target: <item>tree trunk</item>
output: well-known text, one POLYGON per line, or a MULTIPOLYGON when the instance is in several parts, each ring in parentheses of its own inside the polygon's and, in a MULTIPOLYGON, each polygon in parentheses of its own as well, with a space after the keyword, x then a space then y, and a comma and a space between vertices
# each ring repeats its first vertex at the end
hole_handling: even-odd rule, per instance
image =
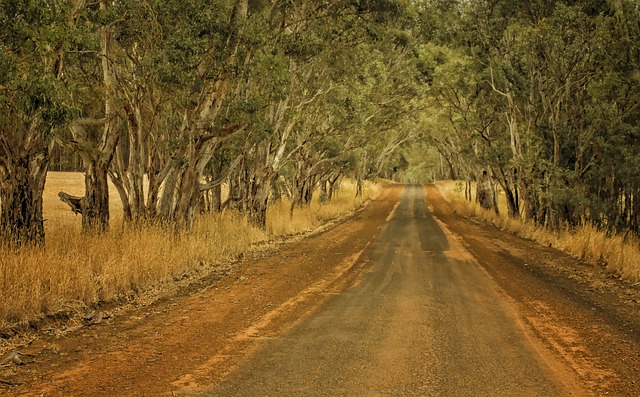
POLYGON ((482 176, 478 179, 476 189, 476 198, 481 207, 485 209, 494 209, 494 198, 492 184, 490 178, 486 171, 483 171, 482 176))
POLYGON ((82 204, 82 212, 83 218, 82 220, 83 232, 88 233, 102 233, 108 230, 110 217, 109 206, 108 171, 109 163, 104 161, 97 160, 86 165, 85 172, 85 195, 82 204))
POLYGON ((513 190, 508 186, 505 186, 507 187, 502 189, 506 192, 505 193, 507 205, 508 216, 513 217, 515 217, 519 215, 519 207, 513 190))
POLYGON ((328 196, 328 200, 332 200, 334 197, 337 190, 339 189, 341 176, 342 176, 342 172, 338 172, 336 175, 328 180, 329 185, 328 196))
POLYGON ((211 190, 211 195, 210 210, 214 212, 220 212, 222 207, 222 185, 220 184, 215 185, 211 190))
MULTIPOLYGON (((100 120, 83 119, 74 121, 71 125, 71 130, 76 142, 76 147, 83 160, 85 171, 85 195, 79 202, 80 209, 78 208, 78 199, 62 192, 59 195, 61 199, 71 206, 72 211, 77 213, 79 209, 82 215, 83 233, 103 233, 108 229, 109 221, 109 204, 108 171, 119 141, 118 126, 119 122, 115 103, 117 87, 117 81, 113 61, 113 32, 111 26, 103 26, 100 31, 101 47, 101 62, 105 94, 104 99, 105 118, 100 120), (104 124, 100 143, 90 142, 85 126, 104 124)), ((100 0, 100 9, 105 13, 111 4, 106 0, 100 0)))
MULTIPOLYGON (((109 175, 117 189, 123 205, 124 221, 137 224, 148 217, 149 212, 145 204, 144 183, 145 172, 149 169, 148 165, 147 144, 142 124, 143 120, 139 103, 126 103, 125 107, 127 124, 127 133, 128 141, 123 142, 117 147, 115 157, 109 175), (128 148, 123 144, 128 142, 128 148), (128 157, 124 157, 128 151, 128 157)), ((150 189, 155 188, 150 185, 150 189)))
POLYGON ((356 197, 358 198, 362 198, 363 196, 363 182, 362 177, 358 176, 357 180, 356 191, 356 197))
POLYGON ((1 204, 0 229, 4 242, 14 247, 33 244, 40 245, 44 244, 44 221, 42 211, 44 185, 49 162, 48 151, 36 156, 37 160, 30 161, 24 157, 17 159, 10 172, 2 176, 0 186, 0 200, 1 204))
POLYGON ((266 218, 269 194, 275 174, 267 166, 261 173, 261 175, 256 175, 252 183, 250 197, 248 198, 247 207, 250 222, 261 229, 266 230, 266 218))
POLYGON ((200 196, 200 191, 199 176, 192 167, 188 167, 180 174, 179 193, 179 197, 176 208, 174 218, 179 227, 190 228, 192 227, 200 196))
POLYGON ((327 187, 328 181, 328 177, 322 178, 320 185, 319 204, 323 204, 329 201, 329 196, 327 187))
POLYGON ((175 207, 176 197, 176 188, 178 181, 178 170, 172 169, 163 181, 160 188, 159 194, 159 198, 157 201, 156 212, 158 218, 165 222, 170 222, 175 207))

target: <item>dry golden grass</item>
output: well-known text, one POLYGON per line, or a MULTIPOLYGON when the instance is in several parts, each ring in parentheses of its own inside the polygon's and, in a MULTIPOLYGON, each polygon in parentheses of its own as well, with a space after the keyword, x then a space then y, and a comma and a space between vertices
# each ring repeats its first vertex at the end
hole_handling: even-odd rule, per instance
POLYGON ((503 199, 499 201, 500 215, 495 214, 495 212, 482 209, 477 203, 464 200, 464 190, 460 190, 460 182, 452 181, 438 181, 436 185, 444 198, 455 208, 457 212, 477 218, 522 237, 536 241, 542 244, 551 246, 576 257, 596 263, 601 263, 605 265, 607 270, 635 282, 640 281, 640 241, 637 236, 627 233, 622 235, 599 230, 594 225, 586 224, 576 228, 565 227, 556 232, 552 232, 531 222, 526 222, 519 218, 511 218, 506 215, 506 204, 503 199))
POLYGON ((176 235, 160 227, 146 227, 141 230, 114 228, 102 237, 82 237, 78 227, 72 223, 61 222, 47 226, 46 249, 31 249, 13 253, 4 252, 0 258, 0 290, 4 299, 0 303, 0 327, 22 322, 64 309, 71 303, 85 305, 131 296, 139 292, 155 288, 183 275, 193 274, 203 268, 211 269, 222 262, 249 250, 252 244, 265 238, 264 233, 248 224, 244 218, 232 213, 204 215, 197 222, 192 232, 176 235))
POLYGON ((283 199, 269 207, 267 214, 267 231, 270 236, 278 236, 298 233, 310 230, 326 222, 354 211, 366 201, 376 196, 382 190, 383 182, 376 183, 365 181, 363 187, 363 197, 356 199, 356 186, 354 181, 350 180, 344 180, 340 189, 334 195, 333 199, 329 202, 321 204, 318 200, 316 195, 309 206, 300 208, 296 206, 292 220, 290 216, 290 201, 283 199))
MULTIPOLYGON (((86 307, 101 302, 143 295, 170 286, 175 279, 196 278, 210 273, 229 260, 254 248, 255 243, 267 240, 268 236, 263 231, 251 226, 243 216, 230 212, 200 216, 192 231, 178 235, 159 227, 146 227, 139 230, 123 227, 120 203, 116 191, 111 192, 112 227, 104 237, 86 237, 81 235, 81 218, 73 215, 66 205, 58 200, 57 193, 61 190, 78 195, 83 195, 83 176, 78 173, 52 173, 48 176, 44 200, 46 249, 24 249, 18 252, 0 252, 0 329, 32 321, 57 312, 86 307)), ((315 200, 309 208, 296 209, 293 220, 289 219, 289 209, 285 202, 275 206, 268 212, 268 234, 272 236, 296 233, 315 228, 327 220, 349 213, 362 204, 362 200, 355 200, 355 188, 347 181, 332 203, 320 206, 315 200)), ((378 184, 368 184, 364 199, 371 197, 382 189, 378 184)))

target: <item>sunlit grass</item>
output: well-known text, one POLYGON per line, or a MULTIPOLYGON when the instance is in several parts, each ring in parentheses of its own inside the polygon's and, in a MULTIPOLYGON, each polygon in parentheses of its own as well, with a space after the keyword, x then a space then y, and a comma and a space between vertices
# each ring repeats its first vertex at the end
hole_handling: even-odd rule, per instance
POLYGON ((599 230, 594 225, 587 223, 574 228, 566 226, 557 231, 552 231, 536 225, 532 222, 526 222, 519 218, 507 217, 505 200, 499 201, 500 216, 494 212, 483 209, 474 201, 464 200, 464 190, 460 190, 460 182, 452 181, 439 181, 436 185, 444 198, 452 205, 456 212, 477 218, 522 237, 533 240, 545 245, 551 246, 578 258, 605 265, 607 270, 635 282, 640 281, 640 238, 630 233, 621 234, 599 230))
POLYGON ((293 218, 290 217, 290 202, 286 199, 281 200, 269 207, 267 214, 267 231, 270 236, 278 236, 298 233, 310 230, 330 220, 338 218, 353 211, 359 207, 366 201, 376 196, 382 189, 382 183, 364 182, 362 197, 356 197, 356 183, 351 180, 344 180, 340 189, 336 191, 332 200, 321 204, 316 193, 310 205, 294 208, 293 218))
POLYGON ((289 205, 285 201, 275 204, 269 209, 266 232, 250 225, 243 215, 228 211, 199 216, 192 231, 177 234, 160 226, 149 225, 142 228, 125 227, 122 222, 121 205, 115 191, 111 192, 112 226, 106 235, 98 237, 81 236, 81 218, 73 214, 57 197, 58 191, 63 190, 71 194, 82 195, 84 181, 80 173, 51 173, 48 179, 44 199, 46 242, 45 249, 31 248, 12 253, 0 248, 0 328, 21 324, 73 307, 80 308, 103 302, 130 298, 166 287, 177 280, 195 278, 209 274, 221 265, 256 248, 255 243, 263 242, 272 237, 309 231, 327 221, 350 213, 381 191, 381 184, 369 183, 365 184, 364 197, 356 199, 354 182, 346 180, 331 202, 322 204, 316 199, 307 207, 295 209, 293 219, 289 214, 289 205))

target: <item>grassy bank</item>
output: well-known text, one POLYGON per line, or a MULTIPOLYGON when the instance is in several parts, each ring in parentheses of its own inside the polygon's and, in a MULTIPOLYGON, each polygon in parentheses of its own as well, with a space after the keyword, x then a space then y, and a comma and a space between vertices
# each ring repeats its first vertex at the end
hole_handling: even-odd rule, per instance
POLYGON ((537 226, 531 222, 525 222, 519 218, 511 218, 506 215, 506 204, 502 194, 498 200, 500 215, 495 214, 495 212, 482 209, 477 203, 464 200, 464 188, 461 182, 451 181, 439 181, 436 185, 444 198, 448 201, 458 213, 471 216, 493 224, 502 229, 518 235, 558 249, 571 255, 591 262, 603 264, 608 271, 619 275, 633 282, 640 282, 640 238, 628 233, 621 234, 599 230, 591 224, 585 224, 575 228, 566 227, 556 232, 552 232, 544 228, 537 226))
POLYGON ((26 323, 57 312, 66 312, 103 302, 154 294, 158 291, 169 288, 176 280, 197 278, 219 270, 232 259, 255 248, 256 243, 268 241, 272 237, 307 231, 315 228, 331 219, 350 213, 382 189, 381 185, 370 183, 366 185, 364 199, 355 199, 355 185, 347 180, 330 203, 320 205, 316 199, 308 208, 296 208, 292 220, 289 215, 289 203, 283 202, 273 205, 268 212, 267 233, 249 225, 245 217, 233 212, 210 214, 199 217, 192 231, 178 235, 158 227, 146 227, 140 230, 123 227, 117 193, 113 192, 111 205, 113 217, 111 230, 103 237, 85 237, 80 234, 80 218, 75 216, 56 197, 58 191, 64 190, 72 194, 82 195, 82 175, 73 173, 51 173, 48 179, 44 199, 46 238, 46 249, 25 249, 18 252, 0 252, 0 329, 26 323))

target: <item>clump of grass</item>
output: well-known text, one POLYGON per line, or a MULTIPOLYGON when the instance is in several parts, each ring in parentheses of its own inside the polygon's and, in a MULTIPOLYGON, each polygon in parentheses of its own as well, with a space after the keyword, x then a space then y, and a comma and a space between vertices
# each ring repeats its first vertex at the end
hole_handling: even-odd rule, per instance
POLYGON ((441 194, 458 213, 464 214, 495 225, 500 228, 525 238, 553 247, 578 258, 595 263, 601 263, 605 265, 607 270, 633 282, 640 282, 640 239, 630 233, 619 233, 600 230, 592 224, 586 223, 574 228, 567 226, 562 227, 557 231, 552 231, 521 219, 506 216, 506 208, 501 208, 500 214, 482 208, 474 201, 464 200, 464 195, 454 181, 443 181, 436 184, 441 194))
POLYGON ((577 257, 593 262, 604 263, 609 271, 635 282, 640 281, 640 239, 629 232, 622 233, 612 232, 608 233, 591 224, 585 224, 572 230, 565 229, 560 232, 558 240, 554 246, 577 257))

